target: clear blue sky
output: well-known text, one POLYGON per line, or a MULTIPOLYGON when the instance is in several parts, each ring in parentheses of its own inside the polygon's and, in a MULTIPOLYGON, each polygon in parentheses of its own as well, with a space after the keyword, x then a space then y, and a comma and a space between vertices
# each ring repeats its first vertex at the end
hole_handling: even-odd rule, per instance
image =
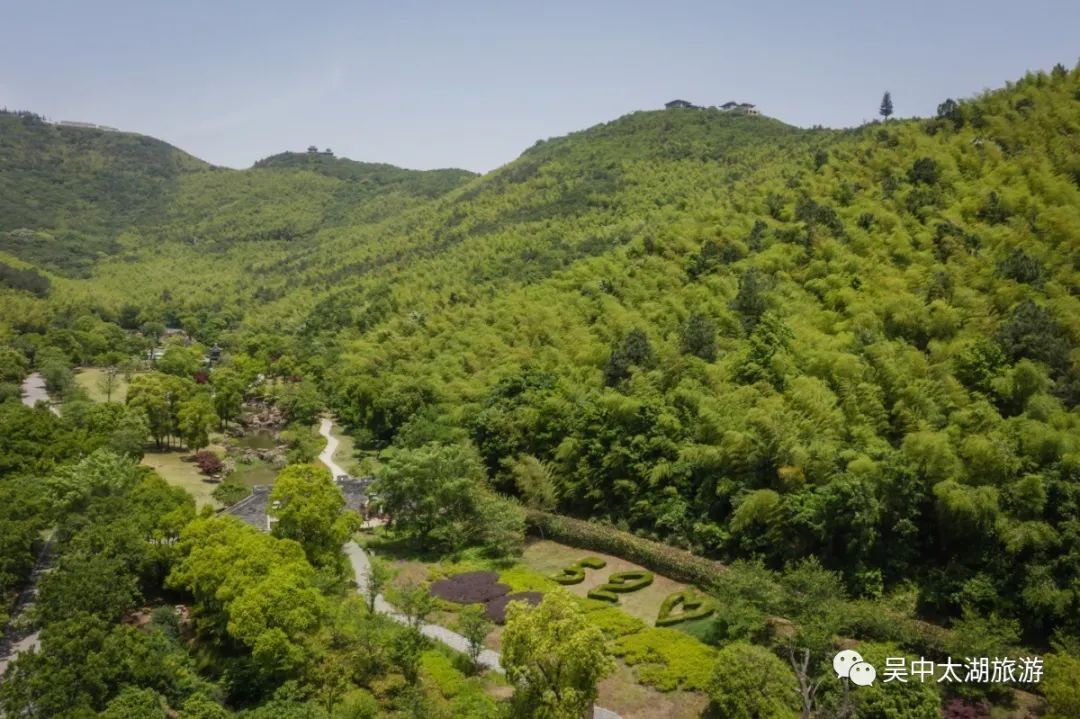
POLYGON ((512 159, 538 139, 560 135, 680 97, 705 105, 733 100, 756 102, 764 113, 796 125, 850 126, 874 116, 883 90, 892 90, 898 116, 931 114, 944 97, 966 97, 1060 61, 1071 68, 1080 56, 1080 3, 1073 0, 909 0, 637 1, 425 2, 410 0, 323 2, 141 0, 133 2, 28 0, 0 0, 0 106, 37 111, 53 119, 92 121, 159 137, 216 164, 242 168, 269 154, 315 144, 351 158, 421 168, 456 166, 485 172, 512 159))

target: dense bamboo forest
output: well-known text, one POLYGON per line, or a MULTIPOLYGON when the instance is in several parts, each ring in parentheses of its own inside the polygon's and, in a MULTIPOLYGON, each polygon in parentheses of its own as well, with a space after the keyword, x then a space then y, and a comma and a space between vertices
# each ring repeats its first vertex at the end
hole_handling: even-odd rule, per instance
MULTIPOLYGON (((354 532, 316 469, 318 413, 331 412, 349 438, 359 473, 373 476, 397 532, 421 554, 460 563, 520 555, 524 533, 561 514, 618 536, 596 551, 640 546, 632 560, 714 597, 716 612, 697 625, 695 649, 731 666, 760 665, 780 699, 756 711, 724 701, 738 686, 683 677, 667 686, 708 695, 710 716, 874 718, 1080 716, 1080 129, 1080 67, 1057 66, 971 98, 943 99, 934 118, 888 119, 845 130, 796 128, 776 119, 704 107, 643 111, 536 145, 484 176, 458 169, 419 171, 347 160, 317 148, 271 156, 242 171, 218 168, 145 135, 55 125, 30 112, 0 112, 0 591, 4 621, 50 531, 55 555, 34 607, 42 648, 14 661, 0 689, 0 708, 10 717, 294 718, 572 716, 528 713, 528 700, 499 701, 481 679, 345 592, 351 575, 338 549, 354 532), (192 498, 137 462, 149 447, 203 449, 255 400, 275 406, 288 424, 291 457, 273 490, 285 507, 310 503, 306 515, 282 513, 271 535, 196 509, 192 498), (1048 670, 1042 685, 868 687, 855 701, 826 685, 814 707, 796 702, 798 683, 830 675, 832 653, 848 639, 864 643, 866 656, 1045 656, 1048 670), (75 380, 75 367, 132 373, 123 402, 94 401, 75 380), (37 371, 61 412, 22 407, 20 384, 37 371), (685 567, 691 554, 722 567, 713 579, 685 567), (190 628, 165 611, 177 604, 193 607, 190 628), (149 371, 140 364, 160 344, 165 352, 149 371), (144 627, 130 616, 151 604, 144 627), (222 360, 204 368, 211 346, 222 360)), ((503 657, 528 656, 535 628, 510 611, 503 657)), ((611 617, 580 630, 588 647, 622 636, 611 617)), ((663 692, 665 684, 639 671, 637 681, 663 692)), ((403 588, 397 605, 421 603, 403 588)))

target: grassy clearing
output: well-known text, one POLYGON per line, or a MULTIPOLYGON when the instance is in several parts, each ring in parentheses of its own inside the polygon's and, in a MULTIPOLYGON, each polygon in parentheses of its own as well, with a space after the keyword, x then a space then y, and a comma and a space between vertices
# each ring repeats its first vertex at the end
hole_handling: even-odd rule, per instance
MULTIPOLYGON (((171 485, 180 487, 192 494, 195 499, 197 507, 210 506, 216 509, 221 505, 211 496, 218 483, 210 480, 200 472, 194 462, 184 460, 192 456, 188 450, 173 450, 175 451, 146 452, 141 463, 154 469, 171 485)), ((223 454, 221 447, 210 446, 210 449, 223 454)))
MULTIPOLYGON (((91 367, 77 369, 75 376, 75 381, 78 386, 83 389, 91 400, 99 402, 107 401, 106 393, 100 387, 101 382, 105 375, 105 368, 91 367)), ((115 379, 116 383, 111 396, 111 401, 122 403, 126 401, 128 385, 122 374, 118 374, 115 379)))

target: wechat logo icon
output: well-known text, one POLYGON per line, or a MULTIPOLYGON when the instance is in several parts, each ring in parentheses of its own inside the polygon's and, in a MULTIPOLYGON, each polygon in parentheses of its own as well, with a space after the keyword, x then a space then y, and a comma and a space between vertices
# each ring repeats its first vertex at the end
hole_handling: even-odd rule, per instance
POLYGON ((848 679, 853 683, 859 686, 871 686, 876 678, 876 670, 872 665, 865 661, 859 653, 853 650, 843 650, 835 655, 833 662, 833 668, 839 678, 848 679))

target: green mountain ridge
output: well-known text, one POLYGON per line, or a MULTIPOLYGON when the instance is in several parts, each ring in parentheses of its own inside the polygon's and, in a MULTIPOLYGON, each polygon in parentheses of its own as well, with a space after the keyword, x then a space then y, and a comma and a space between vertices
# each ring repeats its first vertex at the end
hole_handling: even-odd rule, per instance
MULTIPOLYGON (((811 554, 842 574, 853 594, 871 596, 915 580, 922 610, 948 618, 967 606, 1018 618, 1030 638, 1075 626, 1080 555, 1056 551, 1077 544, 1080 370, 1080 302, 1076 234, 1080 219, 1080 71, 1055 70, 941 109, 937 118, 876 123, 852 130, 798 129, 775 120, 706 110, 643 111, 529 148, 518 159, 479 178, 456 170, 421 174, 314 154, 283 153, 244 171, 189 170, 172 177, 172 201, 149 221, 130 227, 120 249, 90 263, 90 279, 55 284, 52 303, 80 302, 103 318, 159 319, 258 360, 271 373, 314 377, 361 447, 377 452, 435 439, 475 443, 497 488, 514 494, 516 465, 530 457, 549 467, 560 511, 591 517, 726 560, 756 556, 775 568, 811 554), (1034 601, 1036 586, 1056 596, 1052 606, 1034 601)), ((17 328, 48 335, 52 316, 17 328)))
MULTIPOLYGON (((506 707, 485 692, 490 675, 471 678, 412 631, 381 620, 356 603, 339 548, 351 532, 326 472, 304 464, 319 453, 311 424, 328 409, 356 447, 349 467, 371 474, 396 523, 370 541, 409 561, 407 578, 485 569, 514 590, 553 589, 548 569, 602 551, 686 581, 684 549, 712 560, 694 593, 668 596, 713 613, 668 629, 629 619, 630 596, 600 607, 562 596, 565 612, 591 639, 564 643, 622 659, 601 703, 629 701, 691 717, 725 714, 797 716, 797 688, 823 687, 808 715, 901 719, 971 716, 1076 716, 1080 657, 1080 68, 1056 67, 963 102, 944 101, 933 118, 877 122, 849 130, 799 129, 773 119, 697 108, 639 112, 535 145, 482 177, 460 170, 413 171, 314 152, 276 154, 243 171, 214 168, 153 139, 41 125, 32 115, 0 114, 0 499, 0 594, 11 595, 32 570, 36 538, 59 516, 57 567, 42 580, 43 651, 20 658, 0 697, 8 714, 62 713, 79 691, 76 715, 128 716, 136 703, 198 716, 528 716, 522 685, 506 707), (112 451, 140 457, 149 439, 206 448, 213 428, 240 419, 245 396, 274 405, 289 421, 284 516, 271 536, 195 509, 189 495, 112 451), (841 691, 831 659, 839 647, 856 649, 881 670, 886 658, 1046 657, 1044 682, 897 682, 841 691), (72 379, 72 366, 121 366, 155 346, 166 327, 182 327, 197 344, 173 340, 153 369, 126 383, 127 404, 90 402, 72 379), (187 642, 170 607, 156 609, 148 629, 116 624, 164 587, 190 603, 195 642, 187 642), (20 406, 18 383, 33 370, 66 402, 61 416, 20 406), (515 563, 527 518, 544 537, 566 542, 556 563, 515 563), (211 344, 224 349, 213 368, 200 363, 211 344)), ((399 576, 392 603, 425 603, 399 576)), ((507 665, 516 659, 510 625, 496 639, 507 665)))

